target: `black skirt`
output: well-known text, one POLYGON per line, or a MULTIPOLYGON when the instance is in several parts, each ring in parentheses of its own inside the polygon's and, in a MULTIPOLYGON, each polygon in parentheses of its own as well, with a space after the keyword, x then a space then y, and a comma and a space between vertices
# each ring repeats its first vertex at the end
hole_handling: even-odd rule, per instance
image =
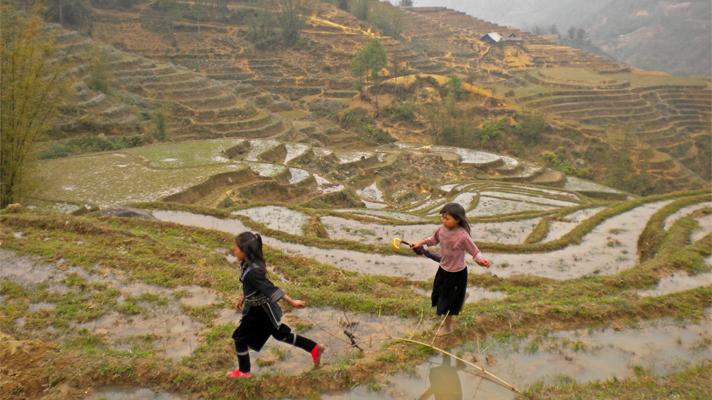
POLYGON ((437 315, 458 315, 462 309, 465 299, 467 287, 467 280, 468 272, 466 268, 458 272, 449 272, 440 267, 437 272, 434 280, 431 298, 432 307, 436 307, 437 315))
POLYGON ((260 351, 270 336, 284 337, 291 332, 291 328, 284 324, 280 324, 279 328, 275 327, 263 306, 255 306, 250 308, 249 312, 243 316, 238 327, 234 332, 232 336, 235 341, 246 343, 253 351, 260 351))

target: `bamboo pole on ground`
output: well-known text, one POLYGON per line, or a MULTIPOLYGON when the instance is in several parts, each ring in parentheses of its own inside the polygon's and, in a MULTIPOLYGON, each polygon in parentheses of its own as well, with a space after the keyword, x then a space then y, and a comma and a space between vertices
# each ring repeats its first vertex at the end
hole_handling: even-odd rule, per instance
POLYGON ((470 366, 481 372, 488 378, 493 382, 498 384, 517 394, 522 394, 515 386, 507 382, 481 367, 476 364, 463 359, 447 351, 426 343, 419 341, 411 339, 403 338, 395 338, 395 340, 400 341, 416 344, 430 348, 436 351, 449 356, 470 366))

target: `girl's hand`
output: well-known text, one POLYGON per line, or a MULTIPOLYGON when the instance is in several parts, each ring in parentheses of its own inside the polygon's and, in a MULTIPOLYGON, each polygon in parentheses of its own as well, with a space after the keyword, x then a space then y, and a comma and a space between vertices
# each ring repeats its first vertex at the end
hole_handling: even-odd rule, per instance
POLYGON ((475 260, 477 264, 485 268, 489 268, 491 264, 490 261, 483 257, 477 257, 475 260))
POLYGON ((234 305, 236 309, 236 310, 240 310, 243 308, 244 302, 244 296, 242 296, 236 301, 235 301, 234 305))
POLYGON ((409 246, 412 248, 418 248, 423 246, 424 245, 424 241, 420 241, 413 243, 409 246))
POLYGON ((301 300, 292 300, 290 303, 291 306, 295 308, 304 308, 306 304, 305 301, 301 300))

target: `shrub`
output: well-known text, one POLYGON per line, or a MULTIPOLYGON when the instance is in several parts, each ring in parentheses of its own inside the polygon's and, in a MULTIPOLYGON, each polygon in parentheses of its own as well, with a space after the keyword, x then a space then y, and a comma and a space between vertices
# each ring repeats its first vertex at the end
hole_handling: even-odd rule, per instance
POLYGON ((254 44, 257 49, 263 50, 275 47, 280 43, 280 36, 276 29, 277 24, 272 13, 265 11, 259 11, 255 16, 250 19, 250 27, 247 35, 247 39, 254 44))
POLYGON ((498 138, 504 134, 508 125, 506 119, 501 119, 497 121, 485 123, 482 127, 477 130, 477 135, 482 143, 485 144, 491 140, 498 138))
POLYGON ((390 118, 394 120, 407 122, 415 120, 415 114, 414 105, 409 102, 401 101, 403 102, 395 102, 386 107, 385 112, 390 118))
POLYGON ((531 144, 539 141, 548 128, 546 121, 541 115, 535 114, 529 114, 522 116, 520 121, 514 128, 514 133, 526 144, 531 144))
POLYGON ((86 136, 75 138, 61 144, 56 144, 44 152, 40 154, 40 159, 46 159, 59 158, 81 153, 92 152, 115 150, 126 148, 136 147, 145 144, 145 140, 140 136, 108 138, 101 136, 86 136))
POLYGON ((591 168, 578 168, 570 164, 565 158, 565 157, 553 152, 548 151, 544 152, 542 156, 545 161, 547 165, 564 173, 568 175, 576 176, 584 178, 590 177, 592 174, 591 168))
POLYGON ((110 76, 109 69, 106 63, 105 53, 101 50, 96 48, 92 50, 91 59, 88 70, 89 74, 87 84, 91 89, 105 93, 109 93, 109 86, 110 76))
POLYGON ((461 100, 463 93, 463 87, 461 79, 455 75, 451 75, 447 87, 449 92, 453 95, 456 100, 461 100))
POLYGON ((375 144, 393 143, 395 139, 382 129, 378 128, 374 120, 370 117, 365 109, 361 108, 351 109, 345 110, 338 115, 338 120, 342 129, 351 129, 361 134, 361 138, 366 141, 375 144))

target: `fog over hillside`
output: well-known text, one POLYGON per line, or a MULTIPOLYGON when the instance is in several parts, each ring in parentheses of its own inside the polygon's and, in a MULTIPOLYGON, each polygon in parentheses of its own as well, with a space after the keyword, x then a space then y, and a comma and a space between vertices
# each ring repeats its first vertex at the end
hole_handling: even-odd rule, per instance
POLYGON ((689 1, 642 0, 599 1, 565 0, 554 2, 539 0, 507 0, 496 2, 481 0, 421 0, 415 2, 416 6, 443 6, 459 10, 486 20, 531 31, 539 27, 543 33, 550 33, 551 25, 556 25, 566 44, 575 45, 589 51, 598 48, 618 60, 642 69, 659 70, 680 75, 712 75, 711 39, 712 35, 712 12, 711 3, 705 0, 689 1), (593 47, 584 42, 580 45, 566 41, 567 31, 572 27, 584 29, 593 47))

